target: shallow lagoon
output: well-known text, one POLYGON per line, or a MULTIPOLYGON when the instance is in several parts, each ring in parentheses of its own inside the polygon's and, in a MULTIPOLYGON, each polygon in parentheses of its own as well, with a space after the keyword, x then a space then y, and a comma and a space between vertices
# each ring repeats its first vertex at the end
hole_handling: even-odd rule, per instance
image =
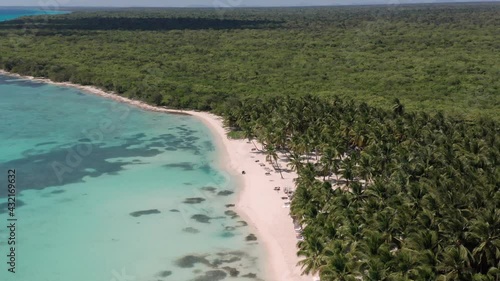
MULTIPOLYGON (((177 281, 240 280, 257 280, 263 277, 262 250, 257 241, 245 241, 252 229, 227 205, 235 201, 235 188, 230 176, 217 168, 217 152, 210 132, 200 121, 188 116, 149 112, 120 103, 84 93, 79 90, 0 76, 0 169, 6 181, 7 169, 16 169, 17 194, 16 223, 16 274, 7 272, 7 227, 0 228, 0 280, 31 281, 90 281, 95 280, 126 281, 173 280, 177 281)), ((6 187, 0 190, 0 224, 7 224, 6 187)))

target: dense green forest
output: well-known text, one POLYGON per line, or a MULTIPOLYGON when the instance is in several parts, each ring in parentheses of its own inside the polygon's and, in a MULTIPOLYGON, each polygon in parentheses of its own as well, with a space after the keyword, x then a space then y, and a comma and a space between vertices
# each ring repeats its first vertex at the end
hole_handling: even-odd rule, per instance
POLYGON ((0 68, 23 74, 47 77, 53 80, 95 85, 122 95, 166 106, 212 110, 230 97, 276 95, 280 94, 349 97, 376 106, 389 109, 394 98, 399 98, 410 111, 425 110, 429 112, 441 111, 471 119, 486 115, 498 119, 500 80, 499 57, 500 51, 500 4, 460 4, 301 8, 237 9, 154 9, 76 10, 73 14, 45 17, 31 17, 0 23, 0 68))
POLYGON ((482 4, 307 8, 231 9, 130 9, 78 11, 68 15, 26 18, 0 23, 0 67, 13 72, 88 85, 95 85, 122 95, 163 106, 212 110, 222 115, 227 125, 241 136, 259 140, 270 161, 284 156, 298 176, 290 211, 296 222, 302 225, 304 240, 298 243, 303 273, 318 273, 324 281, 386 280, 496 281, 500 281, 500 125, 500 63, 500 4, 482 4))
POLYGON ((297 243, 304 273, 319 274, 322 281, 355 281, 359 280, 388 281, 412 280, 419 281, 500 281, 500 148, 498 123, 484 119, 469 124, 437 114, 432 116, 422 111, 408 114, 399 100, 394 100, 392 110, 384 110, 338 98, 328 99, 311 96, 280 96, 228 101, 222 111, 228 126, 243 133, 248 139, 256 139, 263 144, 263 151, 272 163, 285 154, 290 169, 297 171, 296 190, 291 203, 291 214, 303 228, 304 240, 297 243))

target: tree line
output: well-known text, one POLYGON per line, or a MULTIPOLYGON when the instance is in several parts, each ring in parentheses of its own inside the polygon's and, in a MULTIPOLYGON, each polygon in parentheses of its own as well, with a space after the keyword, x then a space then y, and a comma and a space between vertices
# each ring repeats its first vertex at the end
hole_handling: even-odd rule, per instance
POLYGON ((485 115, 498 119, 499 85, 497 65, 500 42, 497 30, 500 17, 500 5, 493 3, 480 4, 412 5, 361 7, 202 9, 77 9, 71 14, 46 17, 31 17, 0 23, 0 67, 17 73, 100 87, 124 96, 164 106, 212 110, 229 98, 275 94, 312 95, 326 97, 338 96, 352 98, 389 110, 392 101, 396 96, 404 103, 409 111, 439 111, 473 120, 485 115))

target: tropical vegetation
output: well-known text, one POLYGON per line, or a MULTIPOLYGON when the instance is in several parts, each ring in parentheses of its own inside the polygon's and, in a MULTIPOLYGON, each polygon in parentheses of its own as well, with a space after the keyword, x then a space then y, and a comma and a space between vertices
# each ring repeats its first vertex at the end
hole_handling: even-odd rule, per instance
POLYGON ((228 126, 249 138, 258 140, 266 153, 273 155, 278 151, 289 161, 289 168, 297 171, 296 190, 291 205, 291 214, 303 227, 304 240, 298 243, 303 273, 319 274, 323 281, 346 280, 388 280, 500 281, 500 144, 499 140, 500 126, 492 120, 484 119, 471 123, 447 117, 440 113, 431 115, 424 112, 407 113, 399 100, 394 100, 392 110, 379 109, 363 103, 337 98, 279 96, 266 98, 259 97, 228 101, 221 112, 228 126))
POLYGON ((279 94, 348 97, 390 110, 393 98, 399 98, 409 111, 425 110, 429 112, 442 111, 446 114, 459 115, 471 120, 485 115, 498 119, 500 81, 498 64, 500 49, 500 37, 497 32, 500 21, 500 3, 477 3, 472 4, 397 5, 383 6, 287 8, 195 9, 76 9, 72 14, 44 17, 31 17, 0 23, 0 68, 17 73, 100 87, 124 96, 170 107, 213 110, 227 98, 279 94))
POLYGON ((303 273, 320 275, 323 281, 387 280, 500 281, 500 215, 499 70, 498 66, 500 5, 493 3, 360 7, 241 9, 154 9, 78 10, 68 15, 26 18, 0 23, 0 68, 13 72, 87 85, 94 85, 121 95, 163 106, 211 110, 222 115, 233 134, 260 141, 268 159, 278 170, 291 169, 297 172, 296 189, 290 208, 291 214, 303 228, 304 240, 298 243, 303 273), (288 161, 287 167, 277 165, 282 156, 288 161))

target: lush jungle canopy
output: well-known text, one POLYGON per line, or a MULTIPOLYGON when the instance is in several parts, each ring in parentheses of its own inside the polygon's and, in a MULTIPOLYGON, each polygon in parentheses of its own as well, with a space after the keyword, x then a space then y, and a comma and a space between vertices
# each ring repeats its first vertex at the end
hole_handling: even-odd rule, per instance
POLYGON ((399 98, 409 110, 442 111, 470 118, 486 115, 498 118, 500 75, 500 4, 484 4, 384 6, 370 7, 288 8, 262 9, 120 9, 111 11, 93 10, 77 10, 72 14, 48 17, 26 18, 0 24, 0 67, 18 73, 48 77, 54 80, 96 85, 126 96, 168 106, 211 110, 228 97, 257 96, 273 94, 311 95, 349 97, 377 106, 389 108, 394 98, 399 98))
POLYGON ((53 80, 95 85, 122 95, 165 106, 215 110, 237 134, 261 141, 263 151, 274 164, 279 157, 286 157, 289 169, 297 171, 296 189, 290 210, 297 223, 302 224, 304 240, 298 243, 304 273, 318 273, 324 281, 384 280, 500 281, 500 129, 499 125, 500 59, 500 4, 463 4, 458 5, 421 5, 386 7, 352 7, 273 9, 199 9, 84 11, 47 18, 26 18, 0 24, 0 67, 16 73, 47 77, 53 80))
POLYGON ((247 137, 259 140, 268 159, 275 166, 280 155, 285 155, 289 165, 276 169, 292 169, 298 172, 297 185, 291 204, 291 214, 302 227, 304 240, 297 243, 304 273, 319 274, 322 281, 409 281, 496 281, 500 280, 500 144, 499 139, 500 127, 493 121, 483 120, 470 124, 448 118, 441 114, 431 116, 425 112, 407 113, 399 100, 394 100, 392 110, 384 110, 338 98, 324 99, 312 96, 297 97, 281 96, 266 98, 252 98, 228 102, 223 113, 229 126, 240 131, 247 137))

